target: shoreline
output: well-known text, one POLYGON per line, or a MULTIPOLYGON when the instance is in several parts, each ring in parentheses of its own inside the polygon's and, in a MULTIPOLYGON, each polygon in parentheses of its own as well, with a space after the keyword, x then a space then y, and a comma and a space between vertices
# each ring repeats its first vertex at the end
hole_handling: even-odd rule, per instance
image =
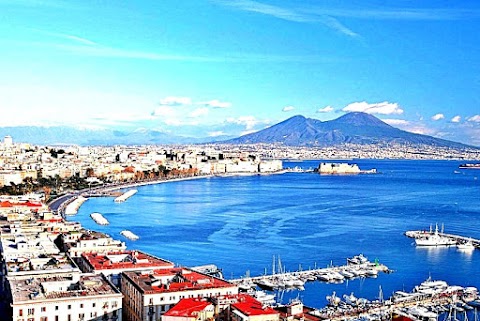
MULTIPOLYGON (((60 196, 66 199, 60 203, 57 208, 56 211, 60 213, 65 220, 67 215, 66 216, 65 210, 68 205, 76 200, 81 197, 88 199, 97 193, 99 194, 104 193, 125 189, 142 186, 152 185, 164 183, 175 182, 198 179, 214 177, 214 175, 198 175, 198 176, 175 178, 169 179, 157 180, 138 182, 130 182, 119 184, 115 184, 111 186, 99 186, 94 188, 81 190, 72 192, 72 193, 60 196)), ((48 204, 49 208, 56 200, 57 202, 59 198, 53 200, 48 204)), ((77 212, 83 204, 83 203, 77 208, 77 212)), ((75 214, 67 216, 75 216, 76 212, 75 214)))
MULTIPOLYGON (((290 171, 284 169, 274 172, 234 173, 208 174, 206 175, 200 175, 188 177, 183 177, 167 179, 136 182, 129 182, 108 186, 101 186, 90 189, 82 190, 71 193, 70 197, 64 196, 65 200, 58 205, 58 211, 65 220, 67 216, 74 216, 77 214, 67 215, 65 211, 68 205, 76 200, 80 197, 84 197, 88 200, 92 195, 111 192, 126 189, 150 185, 163 184, 161 183, 179 182, 191 180, 202 179, 217 177, 252 176, 261 175, 273 175, 284 174, 290 171)), ((77 209, 77 212, 84 203, 83 201, 77 209)), ((56 200, 52 200, 50 204, 54 202, 56 200)))

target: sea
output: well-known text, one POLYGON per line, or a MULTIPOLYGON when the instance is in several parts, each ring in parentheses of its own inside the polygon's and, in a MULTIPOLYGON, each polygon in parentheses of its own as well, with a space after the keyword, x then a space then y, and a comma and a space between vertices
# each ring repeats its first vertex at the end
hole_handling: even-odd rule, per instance
MULTIPOLYGON (((183 266, 214 264, 221 268, 226 279, 272 273, 273 264, 278 265, 279 259, 286 271, 292 271, 346 264, 346 258, 362 253, 372 261, 377 260, 395 272, 388 274, 380 273, 378 277, 355 279, 336 284, 310 282, 305 285, 305 290, 278 291, 276 299, 281 303, 287 303, 293 299, 300 299, 308 306, 319 308, 326 306, 326 296, 335 291, 338 296, 351 294, 371 300, 378 299, 381 291, 386 299, 396 291, 409 291, 426 279, 444 280, 453 285, 480 287, 480 249, 469 253, 460 251, 455 247, 418 248, 404 233, 408 230, 426 230, 438 224, 445 232, 480 239, 480 170, 458 168, 460 161, 415 160, 361 160, 341 161, 358 164, 362 170, 376 168, 377 174, 341 175, 320 175, 316 173, 292 172, 281 174, 245 176, 211 177, 138 187, 138 193, 123 203, 114 203, 112 198, 92 198, 82 205, 77 215, 67 218, 81 223, 85 228, 102 232, 126 242, 128 248, 141 250, 183 266), (92 212, 101 212, 111 223, 107 226, 97 225, 89 216, 92 212), (141 237, 136 241, 128 240, 119 234, 124 228, 141 237)), ((284 167, 308 169, 317 167, 322 160, 305 161, 284 161, 284 167)))

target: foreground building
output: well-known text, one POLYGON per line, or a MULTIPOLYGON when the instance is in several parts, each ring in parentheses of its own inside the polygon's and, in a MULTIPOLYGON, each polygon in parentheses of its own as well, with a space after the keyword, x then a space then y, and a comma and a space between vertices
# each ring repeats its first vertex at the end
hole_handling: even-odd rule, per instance
POLYGON ((26 277, 14 277, 9 279, 9 284, 12 296, 13 321, 122 321, 122 295, 119 290, 102 275, 58 274, 56 275, 38 275, 26 277))
POLYGON ((121 282, 121 288, 124 295, 123 310, 124 308, 124 319, 134 321, 142 321, 146 320, 150 321, 159 320, 161 316, 181 300, 187 298, 210 298, 214 297, 238 294, 238 287, 235 285, 226 281, 185 268, 162 269, 158 269, 153 271, 139 271, 122 273, 121 282))

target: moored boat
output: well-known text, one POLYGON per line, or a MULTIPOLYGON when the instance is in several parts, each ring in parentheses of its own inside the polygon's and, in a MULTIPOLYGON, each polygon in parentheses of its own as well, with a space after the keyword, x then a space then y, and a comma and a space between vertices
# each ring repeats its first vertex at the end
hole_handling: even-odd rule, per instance
POLYGON ((451 245, 455 245, 456 241, 454 239, 444 236, 439 235, 438 226, 437 224, 435 230, 433 233, 425 233, 425 235, 420 236, 416 238, 415 239, 415 244, 418 246, 434 246, 451 245))
POLYGON ((457 245, 457 249, 463 251, 471 251, 475 250, 475 246, 473 244, 472 240, 468 240, 468 241, 462 243, 458 243, 457 245))

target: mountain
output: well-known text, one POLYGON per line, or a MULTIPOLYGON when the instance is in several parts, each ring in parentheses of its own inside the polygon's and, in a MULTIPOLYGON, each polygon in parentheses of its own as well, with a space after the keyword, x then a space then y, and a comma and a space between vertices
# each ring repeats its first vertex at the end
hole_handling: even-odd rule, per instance
POLYGON ((226 141, 222 143, 237 144, 274 143, 278 143, 291 146, 325 146, 338 145, 347 143, 358 144, 389 144, 394 143, 416 145, 427 145, 441 147, 459 148, 462 149, 472 147, 463 144, 433 137, 404 131, 389 125, 372 115, 359 112, 352 112, 344 115, 336 119, 324 122, 299 115, 290 118, 284 121, 263 130, 226 141))
POLYGON ((175 144, 187 144, 198 143, 229 139, 230 137, 226 136, 199 138, 186 137, 173 135, 159 131, 145 129, 141 129, 133 131, 125 131, 105 129, 85 129, 62 126, 47 127, 25 126, 19 126, 17 127, 0 127, 0 140, 7 135, 12 136, 15 142, 24 142, 36 145, 95 145, 99 146, 120 145, 141 145, 156 144, 160 145, 175 144))

